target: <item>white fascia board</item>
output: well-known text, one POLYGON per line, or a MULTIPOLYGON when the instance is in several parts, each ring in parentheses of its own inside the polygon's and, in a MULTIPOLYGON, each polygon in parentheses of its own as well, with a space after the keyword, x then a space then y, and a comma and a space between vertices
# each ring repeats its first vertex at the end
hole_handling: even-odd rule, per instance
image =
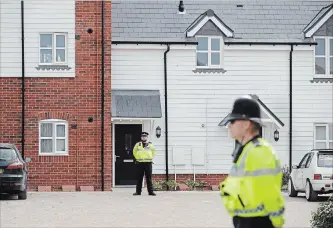
POLYGON ((215 25, 226 35, 226 37, 230 38, 233 37, 233 32, 223 25, 216 17, 211 17, 213 18, 210 18, 215 25))
MULTIPOLYGON (((277 125, 279 129, 283 127, 269 112, 260 104, 259 105, 262 111, 264 111, 267 116, 277 125)), ((267 119, 266 120, 267 122, 267 119)))
POLYGON ((193 28, 189 31, 187 33, 187 37, 193 37, 204 25, 208 22, 209 18, 206 16, 204 19, 199 22, 199 24, 198 24, 193 28))
POLYGON ((138 121, 154 120, 156 120, 163 118, 161 117, 131 117, 133 118, 127 117, 113 117, 112 116, 111 121, 129 121, 127 122, 135 121, 133 122, 138 121))
MULTIPOLYGON (((290 46, 289 44, 281 45, 254 45, 256 44, 248 45, 237 45, 237 43, 234 43, 229 45, 229 44, 224 46, 224 50, 265 50, 278 51, 290 51, 290 46)), ((315 47, 315 45, 308 45, 306 46, 304 45, 294 46, 294 51, 313 51, 315 47)))
POLYGON ((312 37, 315 32, 317 32, 320 27, 329 20, 330 17, 333 16, 333 8, 319 21, 317 21, 314 27, 306 32, 305 35, 306 38, 312 37))
MULTIPOLYGON (((166 48, 166 45, 156 44, 112 44, 112 49, 115 50, 164 50, 165 52, 166 48)), ((196 45, 190 44, 184 45, 186 44, 176 44, 172 45, 171 43, 170 48, 170 50, 196 50, 196 45)))
POLYGON ((187 33, 187 37, 191 37, 195 36, 196 33, 210 20, 228 37, 233 37, 233 32, 231 31, 227 28, 215 17, 214 16, 212 17, 205 16, 205 18, 199 22, 196 26, 189 31, 187 33))

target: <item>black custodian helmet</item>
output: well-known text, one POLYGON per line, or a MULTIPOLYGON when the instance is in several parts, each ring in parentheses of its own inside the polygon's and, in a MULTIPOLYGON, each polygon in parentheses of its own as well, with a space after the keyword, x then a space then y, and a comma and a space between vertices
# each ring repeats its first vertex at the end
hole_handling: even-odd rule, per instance
POLYGON ((246 96, 239 98, 234 102, 232 112, 222 121, 221 125, 226 126, 230 121, 235 120, 249 120, 259 124, 260 126, 264 126, 261 119, 261 112, 259 104, 253 99, 249 96, 246 96))
POLYGON ((142 131, 141 136, 148 136, 150 134, 147 132, 143 132, 142 131))

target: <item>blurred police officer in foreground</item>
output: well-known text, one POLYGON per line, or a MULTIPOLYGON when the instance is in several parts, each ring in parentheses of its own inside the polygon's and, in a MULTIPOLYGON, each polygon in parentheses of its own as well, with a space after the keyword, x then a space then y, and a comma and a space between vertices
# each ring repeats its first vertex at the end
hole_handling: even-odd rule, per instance
POLYGON ((156 195, 153 191, 152 178, 152 161, 155 156, 156 153, 155 148, 153 144, 147 140, 149 134, 146 132, 142 132, 141 137, 141 141, 137 143, 136 144, 133 149, 133 154, 136 160, 137 172, 137 179, 136 192, 132 195, 141 195, 142 188, 143 176, 145 175, 146 178, 147 188, 149 195, 155 196, 156 195))
POLYGON ((220 185, 220 191, 223 203, 228 212, 233 218, 233 223, 236 228, 273 228, 282 227, 284 223, 284 200, 281 193, 282 179, 281 165, 271 145, 259 136, 259 130, 263 125, 261 119, 260 108, 257 102, 249 97, 243 97, 238 99, 234 102, 233 109, 231 113, 224 121, 223 125, 228 126, 232 137, 237 140, 240 146, 236 148, 233 154, 233 161, 231 170, 228 176, 220 185))

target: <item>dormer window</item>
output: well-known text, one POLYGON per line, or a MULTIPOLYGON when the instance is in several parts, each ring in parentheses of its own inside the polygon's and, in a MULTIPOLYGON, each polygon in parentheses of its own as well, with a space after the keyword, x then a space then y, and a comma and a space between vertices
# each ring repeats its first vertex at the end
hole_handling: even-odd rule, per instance
POLYGON ((221 60, 222 48, 222 38, 220 37, 197 37, 198 44, 197 47, 197 67, 216 68, 221 68, 222 66, 221 60))
POLYGON ((333 38, 331 37, 315 37, 315 41, 319 44, 315 46, 315 74, 320 77, 332 77, 333 75, 333 38))
POLYGON ((192 24, 187 28, 186 33, 186 37, 191 37, 196 39, 198 43, 196 51, 197 56, 196 61, 196 69, 192 72, 214 72, 223 73, 227 72, 223 68, 223 58, 224 38, 231 38, 234 36, 234 32, 215 14, 213 10, 209 9, 204 13, 194 20, 192 24))
MULTIPOLYGON (((332 34, 333 12, 333 3, 322 8, 303 30, 304 36, 306 38, 313 38, 317 45, 315 46, 314 59, 315 66, 314 69, 314 73, 316 78, 321 80, 325 79, 325 82, 332 82, 333 74, 333 39, 332 34)), ((310 82, 320 82, 317 80, 313 80, 310 82)))

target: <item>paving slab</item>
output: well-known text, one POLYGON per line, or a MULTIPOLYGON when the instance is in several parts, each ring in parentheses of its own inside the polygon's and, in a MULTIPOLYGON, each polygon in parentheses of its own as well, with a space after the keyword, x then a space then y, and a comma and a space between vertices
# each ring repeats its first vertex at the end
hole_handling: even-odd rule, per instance
MULTIPOLYGON (((232 227, 231 219, 223 207, 218 192, 214 191, 204 192, 197 191, 189 192, 184 192, 180 191, 174 192, 156 192, 158 196, 148 196, 146 192, 139 196, 133 196, 133 189, 115 189, 115 192, 29 192, 27 200, 18 200, 15 198, 5 198, 0 201, 0 227, 4 228, 25 227, 23 228, 54 227, 60 228, 79 227, 87 227, 91 228, 96 227, 163 227, 167 228, 176 227, 189 227, 194 228, 198 227, 223 228, 232 227)), ((317 208, 319 202, 307 202, 303 196, 295 198, 290 198, 286 196, 286 227, 294 228, 299 227, 310 227, 311 212, 317 208)))

